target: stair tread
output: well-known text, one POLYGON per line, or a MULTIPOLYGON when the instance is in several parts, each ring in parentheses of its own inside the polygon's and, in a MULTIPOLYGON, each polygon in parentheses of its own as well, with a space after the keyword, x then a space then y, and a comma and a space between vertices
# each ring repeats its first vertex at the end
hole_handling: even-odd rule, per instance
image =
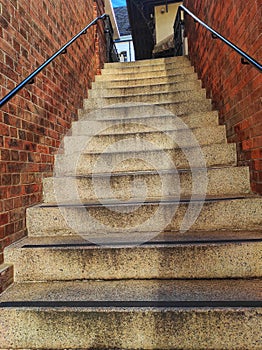
MULTIPOLYGON (((255 301, 260 301, 260 308, 262 305, 262 279, 239 280, 237 279, 218 279, 216 280, 138 280, 130 281, 126 280, 118 281, 73 281, 43 282, 39 283, 35 282, 19 283, 15 284, 0 296, 0 308, 7 306, 12 306, 12 302, 25 302, 24 307, 30 307, 30 302, 40 302, 56 302, 58 306, 69 307, 75 307, 74 301, 83 302, 83 307, 99 307, 99 302, 105 302, 101 305, 108 307, 114 307, 114 302, 121 302, 117 305, 123 308, 128 306, 128 301, 135 302, 134 306, 139 307, 148 307, 147 302, 151 302, 157 306, 157 302, 171 302, 165 307, 180 307, 187 306, 186 302, 191 302, 191 307, 201 307, 201 302, 205 302, 211 306, 216 307, 216 303, 211 302, 221 301, 220 307, 234 307, 234 301, 248 301, 252 302, 256 305, 255 301), (180 302, 178 305, 172 304, 172 302, 180 302)), ((45 307, 50 307, 47 303, 45 307)))

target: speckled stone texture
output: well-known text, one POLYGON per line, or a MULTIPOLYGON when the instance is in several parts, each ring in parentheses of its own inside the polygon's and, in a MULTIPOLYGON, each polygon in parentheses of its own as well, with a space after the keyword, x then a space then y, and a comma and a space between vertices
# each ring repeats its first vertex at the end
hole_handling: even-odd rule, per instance
MULTIPOLYGON (((149 203, 138 202, 136 199, 125 207, 127 211, 126 213, 117 200, 107 201, 104 206, 97 203, 90 203, 85 205, 79 204, 75 206, 70 202, 65 206, 37 206, 27 209, 27 215, 28 231, 30 236, 52 236, 82 234, 120 232, 125 232, 130 233, 135 232, 139 229, 142 232, 148 232, 152 231, 152 221, 155 215, 158 219, 154 227, 156 232, 161 227, 166 230, 179 231, 182 226, 185 214, 188 208, 188 203, 181 203, 170 197, 170 202, 162 203, 157 200, 149 200, 149 203)), ((242 198, 208 201, 204 202, 202 209, 194 222, 192 223, 191 230, 257 230, 261 229, 262 215, 261 198, 254 198, 242 198)), ((199 207, 199 201, 191 203, 191 208, 195 207, 196 211, 199 207)))
MULTIPOLYGON (((73 201, 75 196, 72 192, 72 186, 76 185, 79 196, 84 204, 91 200, 98 200, 98 196, 95 192, 94 185, 99 186, 107 179, 110 183, 112 192, 100 195, 100 198, 116 198, 122 200, 132 198, 132 189, 134 184, 136 184, 136 193, 142 196, 144 187, 146 185, 149 198, 159 198, 163 195, 168 196, 190 196, 192 193, 192 175, 190 171, 183 171, 177 172, 168 171, 164 172, 131 172, 111 174, 98 174, 94 180, 92 176, 73 177, 66 177, 48 178, 44 179, 43 199, 45 203, 57 202, 57 193, 63 190, 68 201, 73 201), (175 185, 179 178, 180 184, 178 192, 175 185), (163 184, 168 185, 164 187, 163 184)), ((233 195, 241 195, 250 193, 249 170, 247 167, 222 167, 218 168, 208 169, 207 174, 208 178, 207 193, 208 196, 221 196, 225 193, 233 195), (223 183, 219 182, 223 176, 223 183)), ((200 181, 202 172, 198 169, 194 174, 200 181)), ((201 194, 201 188, 197 187, 194 194, 201 194)))
POLYGON ((230 282, 226 280, 200 281, 156 281, 77 282, 66 282, 18 284, 0 298, 0 323, 1 345, 5 347, 63 349, 67 348, 104 349, 218 349, 261 349, 261 319, 262 307, 257 309, 240 307, 216 307, 202 308, 197 306, 197 301, 206 300, 259 300, 261 296, 261 280, 234 280, 230 282), (96 308, 86 307, 49 307, 24 307, 19 310, 1 308, 1 302, 13 300, 21 300, 34 301, 39 299, 49 301, 109 300, 109 306, 96 308), (173 301, 191 300, 196 302, 196 307, 184 308, 167 307, 163 308, 151 307, 110 307, 110 300, 173 301), (14 333, 11 324, 16 328, 14 333))
POLYGON ((0 296, 0 349, 50 350, 60 349, 91 350, 139 350, 249 350, 262 349, 262 198, 251 194, 248 168, 236 166, 236 144, 227 144, 224 126, 218 126, 218 117, 200 84, 187 58, 181 57, 122 64, 107 64, 93 85, 93 89, 79 114, 80 121, 74 122, 56 157, 55 176, 44 181, 44 203, 27 210, 28 237, 5 249, 5 261, 14 267, 15 283, 0 296))
POLYGON ((156 242, 152 244, 138 245, 125 243, 112 245, 112 241, 119 242, 124 239, 123 235, 103 237, 98 236, 51 238, 29 238, 21 241, 13 247, 6 250, 6 259, 15 264, 15 280, 19 282, 26 281, 86 280, 93 279, 109 280, 126 279, 180 279, 203 278, 207 279, 216 278, 247 278, 262 277, 262 242, 252 241, 253 237, 260 237, 258 233, 246 232, 239 240, 233 239, 229 232, 224 241, 216 232, 216 239, 213 243, 212 235, 205 237, 205 241, 200 242, 195 239, 201 235, 196 233, 191 235, 191 242, 184 240, 183 244, 169 234, 168 238, 163 237, 163 243, 156 242), (101 246, 84 246, 88 241, 93 242, 101 242, 101 246), (22 247, 26 245, 32 245, 31 249, 22 247), (43 247, 33 247, 38 244, 47 246, 43 247), (63 246, 59 246, 62 242, 63 246))

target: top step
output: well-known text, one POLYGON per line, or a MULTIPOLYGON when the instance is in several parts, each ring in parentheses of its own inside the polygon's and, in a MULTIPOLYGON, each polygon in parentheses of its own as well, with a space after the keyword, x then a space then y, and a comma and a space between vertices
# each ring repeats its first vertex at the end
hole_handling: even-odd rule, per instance
POLYGON ((180 62, 181 61, 160 64, 154 65, 128 65, 116 67, 112 66, 113 67, 105 67, 102 71, 102 75, 105 74, 113 74, 132 73, 153 72, 157 72, 162 70, 169 71, 173 69, 177 69, 176 70, 187 67, 191 67, 191 64, 189 60, 187 60, 180 62))
POLYGON ((125 62, 109 63, 105 63, 104 67, 105 69, 110 68, 126 68, 130 67, 153 66, 166 64, 173 63, 177 63, 177 65, 182 64, 189 61, 187 56, 180 56, 176 57, 162 58, 155 59, 151 59, 141 60, 130 62, 125 62))

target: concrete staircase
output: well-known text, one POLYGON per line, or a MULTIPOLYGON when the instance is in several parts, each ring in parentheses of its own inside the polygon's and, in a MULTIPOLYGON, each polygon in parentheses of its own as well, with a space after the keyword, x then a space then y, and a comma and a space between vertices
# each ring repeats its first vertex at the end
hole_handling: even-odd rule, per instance
POLYGON ((27 210, 28 237, 5 249, 5 264, 14 264, 15 283, 0 296, 0 349, 262 349, 262 239, 261 235, 262 213, 262 199, 253 195, 250 190, 248 167, 236 167, 236 150, 234 144, 227 144, 224 127, 218 125, 217 111, 212 111, 211 105, 187 58, 180 57, 128 63, 106 64, 101 76, 97 77, 83 110, 79 112, 80 118, 72 127, 56 157, 54 178, 44 179, 44 202, 27 210))

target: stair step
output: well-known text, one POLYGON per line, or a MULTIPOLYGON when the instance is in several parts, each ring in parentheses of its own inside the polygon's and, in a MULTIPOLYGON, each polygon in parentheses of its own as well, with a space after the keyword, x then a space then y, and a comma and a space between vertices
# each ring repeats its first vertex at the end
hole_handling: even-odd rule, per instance
POLYGON ((126 131, 124 133, 118 132, 116 126, 109 128, 106 134, 107 130, 103 130, 101 135, 98 130, 95 135, 69 136, 64 137, 63 141, 63 145, 65 153, 68 154, 76 152, 96 152, 96 153, 105 151, 107 147, 114 144, 116 151, 119 142, 120 151, 123 149, 123 142, 119 141, 124 141, 128 148, 132 147, 132 150, 141 151, 147 146, 155 145, 159 148, 166 148, 189 147, 193 145, 206 145, 220 143, 226 143, 226 135, 224 126, 220 126, 204 128, 198 128, 194 130, 188 129, 182 129, 184 124, 181 123, 181 130, 170 130, 160 131, 156 130, 152 131, 146 131, 142 128, 141 132, 136 132, 134 133, 126 131))
POLYGON ((104 106, 111 104, 136 103, 155 103, 157 104, 162 102, 167 103, 169 102, 174 103, 182 103, 186 101, 194 100, 195 102, 200 101, 206 101, 206 89, 201 89, 195 90, 191 90, 172 92, 167 92, 151 93, 139 95, 136 94, 132 95, 121 95, 117 96, 100 98, 96 97, 87 99, 84 100, 84 109, 99 107, 104 106))
POLYGON ((186 74, 190 74, 194 73, 194 67, 191 66, 186 63, 186 65, 180 67, 174 68, 170 68, 172 67, 165 69, 157 70, 152 73, 152 70, 146 71, 136 72, 131 70, 130 72, 125 72, 121 74, 117 74, 113 71, 108 70, 103 71, 104 74, 96 76, 95 81, 117 80, 121 80, 136 79, 145 79, 155 77, 165 77, 169 76, 186 74))
POLYGON ((137 114, 137 116, 130 116, 131 108, 116 108, 116 111, 112 108, 106 108, 104 109, 100 109, 86 113, 81 115, 81 120, 72 123, 72 127, 71 131, 73 136, 82 135, 93 135, 97 133, 108 134, 108 130, 114 130, 115 133, 130 132, 136 132, 142 130, 152 131, 155 130, 163 131, 168 130, 182 130, 190 128, 193 129, 199 128, 218 127, 218 115, 216 111, 211 111, 199 113, 195 113, 186 115, 175 116, 171 113, 167 114, 153 115, 147 115, 145 112, 141 111, 141 115, 137 114), (105 113, 107 113, 107 118, 105 118, 105 113))
POLYGON ((1 347, 7 349, 15 348, 32 349, 73 349, 167 349, 167 343, 169 349, 231 349, 235 348, 251 350, 260 349, 262 318, 261 302, 254 291, 261 289, 261 279, 252 280, 178 281, 161 281, 161 289, 158 281, 109 281, 33 283, 17 284, 1 298, 0 309, 0 323, 1 347), (25 302, 20 303, 16 301, 23 300, 23 296, 27 297, 25 302))
POLYGON ((201 194, 201 183, 206 170, 207 182, 206 194, 209 196, 238 195, 250 193, 249 171, 249 167, 221 167, 223 168, 198 169, 176 171, 162 171, 132 172, 112 174, 94 174, 89 176, 71 177, 54 177, 44 179, 43 186, 43 195, 45 203, 57 201, 56 196, 57 193, 64 196, 67 201, 73 201, 79 198, 85 203, 89 200, 108 199, 116 198, 122 200, 133 198, 134 195, 142 198, 145 194, 145 190, 150 198, 158 198, 168 196, 179 196, 183 197, 192 195, 193 190, 195 195, 201 194), (193 182, 198 184, 192 191, 193 182), (96 190, 97 187, 101 189, 98 194, 96 190), (193 172, 194 179, 192 182, 192 173, 193 172))
POLYGON ((154 67, 160 65, 164 65, 172 63, 181 64, 185 62, 189 62, 189 61, 188 57, 184 56, 180 56, 178 57, 159 58, 152 60, 153 59, 140 60, 129 62, 123 62, 105 63, 104 68, 118 68, 122 69, 123 68, 134 67, 138 67, 147 66, 154 67))
POLYGON ((215 144, 203 146, 200 149, 198 146, 187 148, 168 148, 162 149, 153 145, 144 144, 144 151, 131 151, 134 145, 127 143, 123 139, 122 144, 122 151, 115 148, 121 149, 121 142, 109 148, 102 153, 87 153, 57 154, 55 162, 55 171, 57 176, 66 175, 83 175, 95 173, 102 173, 153 170, 186 169, 231 165, 236 165, 236 155, 235 144, 215 144))
POLYGON ((173 113, 173 116, 178 115, 178 116, 196 113, 200 114, 202 112, 211 112, 212 107, 211 104, 211 100, 206 99, 204 100, 195 100, 188 102, 189 101, 181 102, 177 102, 149 103, 134 103, 128 102, 120 104, 120 103, 113 105, 96 107, 87 104, 86 109, 85 107, 81 110, 79 110, 79 117, 81 118, 91 111, 96 113, 101 116, 101 110, 104 114, 103 120, 108 112, 108 118, 123 116, 130 118, 135 117, 150 116, 150 114, 159 116, 168 114, 173 113), (94 107, 96 109, 94 112, 94 107))
POLYGON ((167 71, 174 70, 178 70, 182 69, 186 67, 192 67, 190 61, 188 60, 182 60, 184 61, 180 61, 166 62, 166 63, 149 66, 150 65, 140 65, 142 66, 137 65, 119 66, 118 67, 111 65, 113 66, 105 66, 101 71, 102 75, 105 74, 119 74, 132 73, 136 75, 137 74, 142 73, 149 72, 153 73, 166 70, 167 71))
MULTIPOLYGON (((27 225, 29 236, 50 236, 98 233, 105 237, 112 232, 125 232, 125 238, 129 240, 138 239, 136 240, 144 239, 143 232, 149 232, 154 226, 154 231, 173 230, 173 231, 198 230, 204 231, 209 230, 257 230, 261 229, 262 221, 262 199, 255 197, 247 197, 241 196, 237 197, 209 198, 200 197, 191 199, 167 198, 152 199, 148 198, 139 199, 133 198, 129 201, 110 200, 104 201, 85 203, 80 202, 72 203, 61 202, 58 206, 56 203, 35 206, 27 209, 27 225)), ((63 194, 61 194, 62 201, 64 199, 63 194)))
POLYGON ((176 72, 167 76, 162 75, 157 77, 153 75, 145 78, 140 78, 136 76, 130 77, 127 80, 125 76, 121 79, 122 76, 118 76, 118 80, 105 79, 101 76, 96 76, 95 81, 92 86, 103 88, 104 87, 110 88, 108 87, 134 87, 149 86, 153 85, 160 84, 160 89, 163 84, 183 83, 181 82, 196 80, 198 79, 197 74, 191 71, 183 73, 176 72))
MULTIPOLYGON (((141 244, 125 243, 123 236, 113 236, 106 238, 93 235, 73 238, 67 237, 29 237, 7 248, 6 253, 7 261, 15 264, 15 282, 36 281, 104 280, 171 279, 200 279, 229 278, 252 278, 262 277, 262 234, 245 232, 240 235, 235 234, 234 238, 225 239, 221 238, 219 233, 216 234, 216 239, 208 237, 208 232, 205 238, 200 239, 194 239, 195 232, 191 232, 191 240, 180 239, 171 238, 160 241, 154 241, 154 232, 148 232, 141 244), (146 238, 153 239, 148 242, 146 238)), ((230 232, 226 234, 230 237, 230 232)))
POLYGON ((192 90, 194 89, 199 91, 201 88, 201 82, 195 79, 192 81, 188 81, 176 83, 159 85, 159 84, 152 85, 136 86, 120 87, 104 86, 98 85, 98 86, 94 83, 89 93, 89 97, 93 98, 106 97, 122 96, 145 95, 150 95, 153 93, 171 93, 181 91, 192 90))

